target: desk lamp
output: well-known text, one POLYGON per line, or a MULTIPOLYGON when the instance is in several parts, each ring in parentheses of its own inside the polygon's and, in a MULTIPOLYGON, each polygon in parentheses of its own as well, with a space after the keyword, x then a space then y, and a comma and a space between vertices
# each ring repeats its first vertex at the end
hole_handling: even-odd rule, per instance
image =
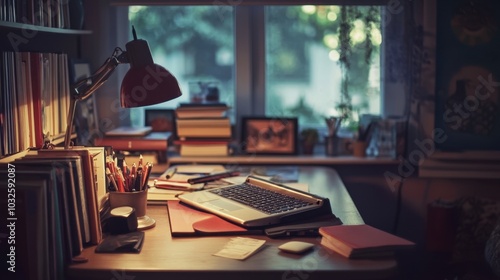
POLYGON ((150 50, 147 41, 138 38, 133 26, 132 31, 134 39, 126 44, 126 51, 121 50, 119 47, 115 48, 114 52, 94 74, 87 78, 82 79, 73 85, 73 90, 71 98, 68 119, 68 124, 65 136, 64 148, 68 149, 70 146, 73 122, 77 102, 88 98, 100 87, 105 83, 114 70, 119 64, 130 63, 130 68, 123 79, 120 92, 121 106, 125 108, 138 107, 156 104, 168 101, 177 98, 182 94, 176 79, 172 74, 160 65, 154 64, 150 50))

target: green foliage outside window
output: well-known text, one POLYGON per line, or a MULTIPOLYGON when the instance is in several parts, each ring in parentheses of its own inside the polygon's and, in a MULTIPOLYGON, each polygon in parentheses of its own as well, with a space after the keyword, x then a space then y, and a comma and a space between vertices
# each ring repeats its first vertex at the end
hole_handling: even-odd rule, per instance
MULTIPOLYGON (((370 66, 374 58, 379 58, 379 47, 382 39, 380 33, 380 8, 364 6, 286 6, 276 8, 266 9, 266 29, 268 33, 266 45, 268 55, 267 60, 267 74, 284 81, 308 82, 310 70, 309 55, 306 51, 307 44, 321 44, 330 50, 330 59, 338 62, 342 70, 342 82, 339 93, 341 96, 339 104, 332 104, 344 117, 352 119, 355 112, 361 112, 368 107, 367 98, 357 98, 361 100, 353 106, 351 93, 355 92, 359 95, 379 94, 379 89, 371 90, 368 85, 370 66), (282 38, 293 38, 293 43, 282 38)), ((232 6, 196 6, 195 8, 187 6, 132 6, 129 10, 129 20, 141 34, 146 34, 153 53, 170 53, 179 49, 193 56, 194 67, 190 73, 184 74, 186 79, 203 77, 229 83, 233 75, 231 65, 217 63, 215 54, 225 51, 233 54, 234 43, 232 6), (201 51, 199 47, 194 51, 193 46, 203 46, 201 51)), ((308 104, 306 95, 290 108, 275 108, 284 114, 292 114, 308 120, 322 121, 324 117, 308 104)), ((273 104, 282 104, 279 101, 273 104)))

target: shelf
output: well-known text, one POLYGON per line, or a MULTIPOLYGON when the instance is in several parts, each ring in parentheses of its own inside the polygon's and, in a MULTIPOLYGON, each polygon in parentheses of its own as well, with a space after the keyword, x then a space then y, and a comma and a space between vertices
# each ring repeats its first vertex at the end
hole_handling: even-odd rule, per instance
POLYGON ((194 163, 201 164, 215 163, 224 164, 278 164, 282 165, 286 164, 303 165, 396 165, 400 163, 397 159, 389 158, 362 157, 344 156, 332 156, 316 155, 308 156, 304 155, 296 156, 271 156, 242 155, 238 156, 194 156, 190 157, 172 156, 168 156, 168 164, 190 164, 194 163))
POLYGON ((85 35, 92 34, 92 31, 88 30, 84 30, 68 29, 48 27, 34 25, 21 23, 4 21, 0 21, 0 31, 11 30, 20 31, 24 30, 35 31, 50 33, 56 34, 77 35, 85 35))
POLYGON ((451 152, 435 151, 432 155, 420 162, 419 167, 419 177, 424 178, 449 178, 472 179, 500 179, 500 151, 471 151, 451 152))

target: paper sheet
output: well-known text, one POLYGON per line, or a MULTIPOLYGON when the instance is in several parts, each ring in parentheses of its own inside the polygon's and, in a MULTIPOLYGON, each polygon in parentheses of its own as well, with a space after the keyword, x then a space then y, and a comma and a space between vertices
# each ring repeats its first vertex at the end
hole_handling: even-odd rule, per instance
POLYGON ((213 255, 216 256, 234 259, 243 260, 247 258, 254 253, 265 244, 265 240, 256 239, 252 238, 237 237, 231 238, 229 242, 225 244, 225 245, 221 250, 213 255))

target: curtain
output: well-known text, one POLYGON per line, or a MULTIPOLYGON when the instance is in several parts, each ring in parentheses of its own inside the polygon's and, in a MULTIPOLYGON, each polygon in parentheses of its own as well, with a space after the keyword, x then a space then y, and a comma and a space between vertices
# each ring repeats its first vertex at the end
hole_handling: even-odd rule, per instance
MULTIPOLYGON (((387 5, 385 19, 386 17, 385 36, 387 48, 385 62, 385 76, 383 80, 385 89, 392 88, 398 88, 404 96, 404 116, 407 120, 406 130, 406 150, 403 155, 407 160, 413 150, 420 149, 415 143, 417 139, 433 139, 435 108, 435 87, 436 71, 435 66, 436 60, 435 56, 436 50, 436 17, 435 0, 406 0, 404 1, 392 1, 387 5)), ((390 102, 395 98, 384 98, 390 102)), ((413 166, 419 163, 413 160, 413 166)))

